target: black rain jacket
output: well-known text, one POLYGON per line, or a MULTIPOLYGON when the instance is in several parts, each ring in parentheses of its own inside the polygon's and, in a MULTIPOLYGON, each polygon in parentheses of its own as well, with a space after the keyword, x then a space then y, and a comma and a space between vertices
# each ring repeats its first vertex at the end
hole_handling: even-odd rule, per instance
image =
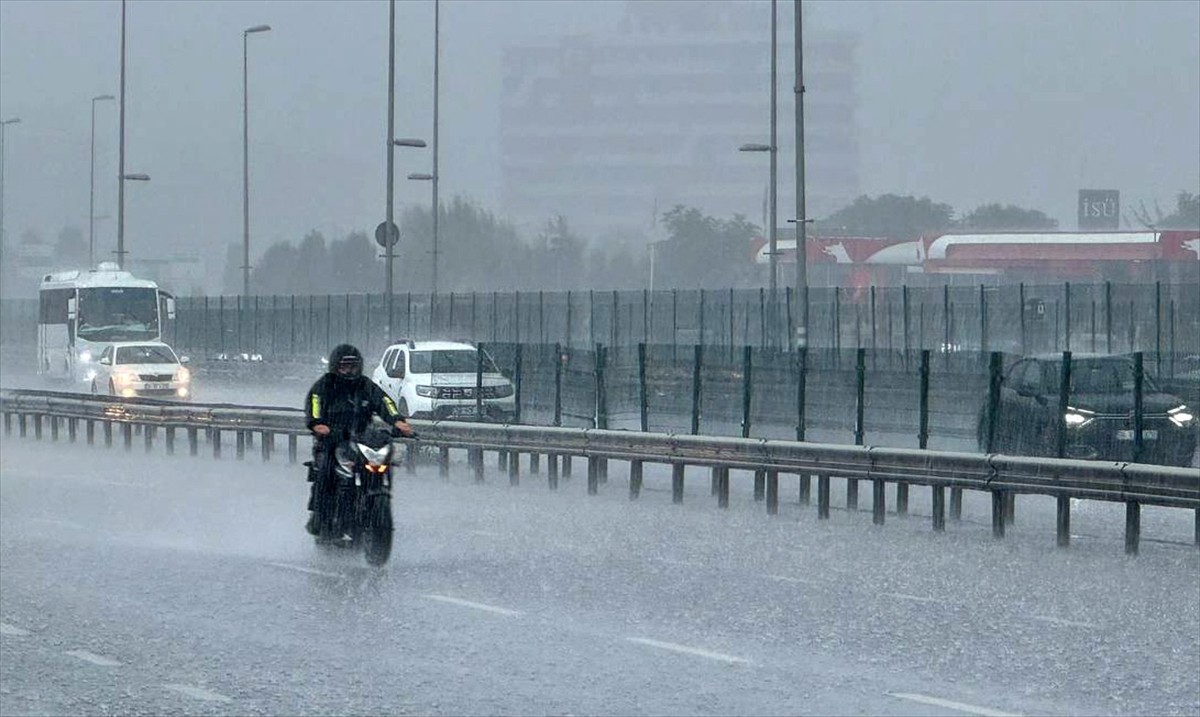
POLYGON ((344 439, 352 433, 359 433, 366 429, 373 415, 377 415, 390 425, 396 421, 407 419, 398 410, 390 397, 376 384, 364 375, 350 380, 327 372, 315 382, 308 393, 305 405, 308 430, 319 424, 330 426, 331 434, 326 440, 338 441, 344 439))

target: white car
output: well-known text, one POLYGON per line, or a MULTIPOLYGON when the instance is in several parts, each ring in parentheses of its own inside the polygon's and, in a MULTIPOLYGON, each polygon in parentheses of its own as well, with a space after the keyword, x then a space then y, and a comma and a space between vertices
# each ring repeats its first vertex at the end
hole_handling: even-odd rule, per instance
POLYGON ((482 392, 478 400, 476 395, 479 354, 472 344, 440 341, 402 341, 387 348, 372 373, 371 379, 395 400, 400 411, 408 417, 433 420, 450 419, 507 422, 515 415, 514 385, 501 373, 490 356, 484 351, 481 382, 482 392))
POLYGON ((192 393, 191 372, 185 365, 187 358, 181 360, 167 344, 159 342, 121 342, 107 346, 92 367, 91 393, 127 397, 138 396, 189 399, 192 393))

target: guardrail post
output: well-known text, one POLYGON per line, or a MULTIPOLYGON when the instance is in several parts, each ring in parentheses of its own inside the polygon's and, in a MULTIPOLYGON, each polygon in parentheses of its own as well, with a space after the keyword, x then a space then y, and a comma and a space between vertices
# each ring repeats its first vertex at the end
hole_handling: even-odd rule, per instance
POLYGON ((754 500, 758 502, 765 500, 766 480, 766 470, 754 470, 754 500))
POLYGON ((12 414, 9 412, 4 412, 3 417, 3 421, 4 433, 6 436, 11 435, 12 431, 12 414))
POLYGON ((847 478, 847 489, 846 506, 848 511, 858 511, 859 484, 857 479, 853 478, 847 478))
POLYGON ((508 471, 508 454, 503 450, 499 450, 497 453, 497 467, 499 471, 504 472, 508 471))
POLYGON ((537 475, 540 471, 540 464, 541 454, 535 452, 529 454, 529 470, 531 475, 537 475))
POLYGON ((476 483, 483 483, 485 479, 484 472, 484 460, 483 449, 479 448, 468 449, 469 458, 474 470, 474 478, 476 483))
POLYGON ((587 466, 587 491, 588 495, 598 495, 599 473, 598 458, 591 456, 586 456, 587 466))
POLYGON ((958 522, 961 520, 963 489, 960 487, 950 487, 950 504, 949 509, 951 521, 958 522))
POLYGON ((873 480, 873 524, 882 526, 885 522, 886 504, 886 482, 882 479, 877 478, 873 480))
POLYGON ((122 424, 122 430, 123 446, 126 451, 130 451, 132 447, 133 427, 132 423, 126 422, 122 424))
POLYGON ((799 477, 799 493, 798 500, 801 505, 809 505, 811 502, 811 476, 807 474, 801 474, 799 477))
POLYGON ((49 416, 51 440, 56 443, 59 439, 59 420, 58 416, 53 415, 49 416))
POLYGON ((198 428, 190 426, 187 429, 187 436, 189 447, 189 455, 194 457, 198 455, 199 440, 198 439, 198 428))
POLYGON ((718 487, 718 508, 728 508, 729 504, 729 490, 730 486, 729 475, 729 467, 714 467, 712 470, 714 479, 716 480, 718 487))
POLYGON ((438 466, 439 470, 439 477, 443 479, 449 479, 450 449, 444 445, 439 448, 438 466))
POLYGON ((556 454, 549 454, 547 459, 548 467, 548 486, 550 490, 557 490, 559 485, 559 456, 556 454))
POLYGON ((39 414, 33 414, 32 416, 34 427, 34 436, 36 440, 42 440, 42 416, 39 414))
POLYGON ((153 440, 156 430, 155 426, 148 424, 143 424, 142 429, 144 440, 144 448, 146 453, 151 452, 153 447, 153 440))
POLYGON ((261 436, 261 458, 264 463, 270 461, 274 444, 274 436, 272 433, 264 431, 261 436))
POLYGON ((95 421, 91 419, 85 419, 85 434, 87 445, 94 445, 95 439, 95 421))
POLYGON ((830 506, 830 479, 828 475, 824 474, 818 474, 817 484, 818 502, 818 518, 823 520, 829 518, 830 506))
POLYGON ((676 504, 682 504, 684 496, 684 474, 685 468, 684 464, 672 464, 672 501, 676 504))
POLYGON ((104 421, 104 428, 103 432, 104 436, 104 443, 106 448, 111 448, 113 444, 113 432, 114 430, 112 421, 104 421))
POLYGON ((945 487, 940 485, 931 486, 932 500, 932 527, 935 532, 943 532, 945 529, 945 487))
POLYGON ((901 481, 896 483, 896 512, 897 516, 906 516, 908 512, 909 492, 909 485, 905 482, 901 481))
POLYGON ((630 474, 629 497, 631 501, 639 498, 643 482, 643 462, 639 460, 630 461, 630 474))
POLYGON ((1138 555, 1140 539, 1140 503, 1136 501, 1127 501, 1126 506, 1125 551, 1127 555, 1138 555))
POLYGON ((1069 547, 1070 543, 1070 530, 1071 510, 1070 497, 1061 495, 1057 497, 1057 546, 1061 548, 1069 547))
POLYGON ((244 460, 246 445, 246 435, 245 431, 239 429, 235 431, 235 445, 236 443, 235 453, 237 461, 244 460))
POLYGON ((78 419, 72 417, 66 418, 68 433, 68 438, 69 442, 73 443, 77 442, 78 433, 77 429, 78 419))
POLYGON ((165 441, 166 451, 168 455, 173 455, 175 451, 175 426, 167 426, 165 429, 165 441))
POLYGON ((18 430, 20 438, 25 438, 27 435, 27 425, 26 414, 20 413, 18 416, 18 430))
POLYGON ((209 431, 209 437, 212 447, 213 459, 221 459, 221 431, 217 428, 211 428, 209 431))
POLYGON ((779 475, 778 471, 768 471, 766 475, 766 506, 768 515, 777 515, 779 511, 779 475))
POLYGON ((416 446, 409 442, 405 447, 404 465, 406 474, 411 475, 416 473, 416 457, 417 451, 416 446))
POLYGON ((561 477, 564 479, 570 479, 573 474, 573 461, 571 455, 563 455, 561 459, 561 477))
POLYGON ((520 482, 520 462, 519 458, 520 454, 516 452, 509 453, 508 468, 508 474, 510 486, 518 486, 520 482))
POLYGON ((992 516, 992 527, 993 537, 998 539, 1004 537, 1005 531, 1004 515, 1005 509, 1005 491, 1001 490, 991 490, 992 516))
POLYGON ((298 459, 298 437, 293 434, 288 434, 288 458, 289 464, 295 464, 298 459))

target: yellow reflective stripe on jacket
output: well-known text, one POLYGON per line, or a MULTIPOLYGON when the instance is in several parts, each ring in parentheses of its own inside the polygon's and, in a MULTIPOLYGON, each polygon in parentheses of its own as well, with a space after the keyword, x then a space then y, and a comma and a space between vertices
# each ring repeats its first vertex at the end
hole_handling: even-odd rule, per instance
POLYGON ((314 419, 320 418, 320 402, 319 395, 315 393, 311 393, 311 414, 314 419))
POLYGON ((389 396, 385 395, 384 399, 385 405, 389 411, 393 415, 398 415, 399 413, 395 405, 389 396))

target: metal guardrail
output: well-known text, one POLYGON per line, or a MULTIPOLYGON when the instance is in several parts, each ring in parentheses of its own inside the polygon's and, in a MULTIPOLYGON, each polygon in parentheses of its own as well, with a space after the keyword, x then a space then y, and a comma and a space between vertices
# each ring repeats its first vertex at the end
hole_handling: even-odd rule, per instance
MULTIPOLYGON (((847 507, 857 509, 859 480, 871 481, 873 522, 883 525, 886 513, 886 483, 896 484, 896 514, 907 514, 909 485, 931 487, 933 530, 945 530, 947 487, 950 491, 951 519, 960 517, 962 489, 991 493, 993 535, 1002 537, 1013 516, 1012 496, 1018 493, 1056 496, 1058 545, 1069 545, 1071 498, 1120 502, 1126 505, 1125 551, 1136 554, 1140 540, 1140 509, 1143 504, 1192 509, 1196 515, 1196 544, 1200 546, 1200 471, 1151 465, 824 444, 774 440, 442 421, 414 421, 423 443, 438 448, 440 472, 448 474, 450 449, 465 449, 477 482, 484 479, 484 451, 495 451, 512 484, 520 482, 520 455, 528 455, 531 470, 538 473, 541 456, 547 456, 549 488, 557 489, 560 475, 570 476, 572 457, 586 458, 588 494, 596 494, 606 478, 609 459, 630 463, 630 498, 640 495, 645 463, 671 465, 673 502, 683 502, 684 466, 703 466, 712 468, 712 492, 721 507, 728 507, 731 468, 755 472, 755 499, 764 500, 769 514, 779 512, 778 475, 783 473, 800 475, 800 503, 811 503, 811 478, 816 476, 818 517, 829 517, 831 477, 847 479, 847 507)), ((60 439, 60 423, 65 422, 69 440, 75 441, 82 421, 88 444, 95 443, 97 424, 101 427, 105 445, 112 446, 115 428, 120 427, 124 448, 131 449, 135 427, 140 427, 146 450, 151 450, 158 428, 164 429, 166 452, 174 453, 176 431, 185 431, 191 455, 198 455, 201 434, 216 458, 221 456, 223 432, 235 433, 237 457, 242 459, 258 434, 263 460, 271 460, 277 434, 287 437, 289 460, 296 461, 298 437, 307 435, 301 410, 288 408, 169 402, 152 399, 121 399, 49 391, 0 390, 5 435, 12 435, 14 418, 23 438, 31 425, 36 438, 43 438, 43 419, 48 419, 51 440, 60 439)), ((403 463, 412 471, 414 454, 411 443, 403 463)))

